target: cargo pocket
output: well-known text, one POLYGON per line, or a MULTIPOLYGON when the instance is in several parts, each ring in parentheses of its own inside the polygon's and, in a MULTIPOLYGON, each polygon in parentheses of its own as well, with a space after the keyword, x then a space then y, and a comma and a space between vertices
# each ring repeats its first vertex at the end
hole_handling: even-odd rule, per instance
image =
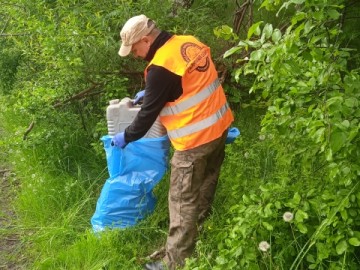
POLYGON ((179 198, 187 195, 191 193, 192 189, 193 167, 194 169, 193 163, 188 161, 182 161, 172 160, 171 163, 172 169, 171 173, 170 194, 173 198, 179 198))

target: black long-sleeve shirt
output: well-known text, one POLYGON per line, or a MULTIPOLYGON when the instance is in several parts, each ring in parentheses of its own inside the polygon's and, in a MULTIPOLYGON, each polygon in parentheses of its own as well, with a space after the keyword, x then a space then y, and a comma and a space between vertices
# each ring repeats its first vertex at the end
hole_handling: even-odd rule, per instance
MULTIPOLYGON (((146 78, 145 94, 141 108, 131 125, 125 129, 125 141, 128 143, 139 139, 145 135, 155 121, 160 112, 167 102, 175 101, 176 99, 180 97, 183 91, 181 81, 181 77, 160 66, 152 65, 149 66, 146 78)), ((167 42, 172 36, 169 32, 162 31, 150 47, 149 51, 145 59, 146 61, 150 62, 153 58, 157 50, 167 42)))

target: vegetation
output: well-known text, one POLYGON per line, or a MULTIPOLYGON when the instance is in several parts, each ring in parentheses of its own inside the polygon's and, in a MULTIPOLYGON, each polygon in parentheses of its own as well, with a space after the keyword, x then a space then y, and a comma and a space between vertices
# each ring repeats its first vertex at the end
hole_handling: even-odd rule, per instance
MULTIPOLYGON (((187 261, 186 269, 358 269, 360 264, 360 191, 359 182, 360 136, 359 17, 360 4, 356 1, 333 0, 193 1, 111 1, 32 0, 10 0, 0 4, 0 77, 0 160, 11 168, 14 179, 16 224, 11 231, 0 229, 0 236, 16 233, 20 236, 27 269, 140 269, 147 256, 164 244, 168 225, 167 198, 168 176, 154 190, 158 201, 154 214, 134 227, 123 230, 109 230, 98 236, 91 231, 90 221, 102 186, 107 177, 106 161, 100 138, 106 132, 105 109, 109 99, 132 95, 144 84, 142 76, 144 62, 118 58, 119 32, 123 23, 131 16, 143 13, 155 19, 160 27, 175 33, 195 35, 210 46, 236 117, 235 125, 241 130, 241 137, 228 146, 213 213, 201 232, 194 256, 187 261), (239 20, 238 14, 244 14, 248 21, 239 20)), ((8 257, 13 262, 18 257, 8 257)))

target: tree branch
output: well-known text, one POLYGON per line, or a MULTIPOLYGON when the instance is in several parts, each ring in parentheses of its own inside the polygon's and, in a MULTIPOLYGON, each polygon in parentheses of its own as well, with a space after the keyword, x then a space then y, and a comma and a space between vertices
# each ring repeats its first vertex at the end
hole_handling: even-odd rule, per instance
POLYGON ((60 107, 71 101, 80 99, 86 97, 84 96, 89 96, 93 90, 94 90, 100 86, 102 86, 102 84, 98 84, 93 82, 93 85, 90 87, 82 91, 81 92, 74 95, 69 98, 65 99, 64 101, 60 101, 56 103, 53 107, 56 108, 60 107))
POLYGON ((25 132, 23 136, 23 140, 26 140, 28 135, 31 131, 33 128, 35 123, 34 122, 33 120, 25 132))

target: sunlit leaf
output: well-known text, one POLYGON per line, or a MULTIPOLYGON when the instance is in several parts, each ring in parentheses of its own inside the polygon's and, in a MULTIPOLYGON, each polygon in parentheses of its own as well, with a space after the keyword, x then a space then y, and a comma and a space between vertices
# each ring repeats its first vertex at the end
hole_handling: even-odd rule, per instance
POLYGON ((336 246, 336 251, 338 255, 340 255, 344 253, 347 249, 348 246, 346 240, 341 240, 336 246))
POLYGON ((267 230, 272 231, 273 230, 273 226, 271 225, 267 222, 262 222, 262 224, 266 229, 267 230))
POLYGON ((276 43, 281 39, 282 35, 280 30, 279 29, 275 29, 272 34, 272 40, 275 44, 276 43))
POLYGON ((260 26, 263 22, 264 21, 260 21, 256 23, 251 26, 248 31, 247 38, 248 39, 250 39, 254 34, 259 35, 261 33, 260 26))
POLYGON ((266 24, 263 30, 264 35, 265 33, 265 37, 266 39, 270 38, 273 32, 273 28, 272 24, 266 24))
POLYGON ((349 243, 353 246, 360 246, 360 240, 358 238, 354 237, 349 239, 349 243))
POLYGON ((225 58, 235 53, 241 49, 241 47, 232 47, 232 48, 228 50, 224 53, 223 58, 225 58))

